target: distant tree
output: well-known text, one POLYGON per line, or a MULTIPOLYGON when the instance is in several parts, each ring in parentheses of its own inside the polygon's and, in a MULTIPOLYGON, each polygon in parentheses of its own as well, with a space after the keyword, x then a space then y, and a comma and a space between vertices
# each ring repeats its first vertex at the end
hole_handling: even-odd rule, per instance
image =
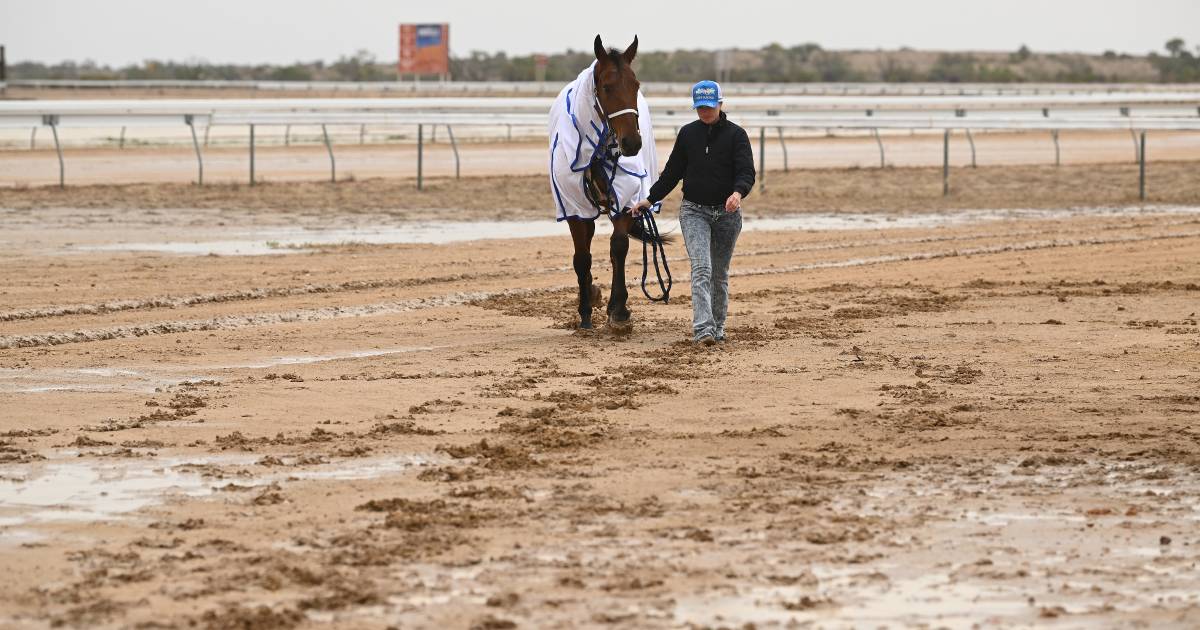
POLYGON ((880 79, 885 82, 895 83, 902 82, 910 82, 919 81, 921 77, 910 65, 899 62, 888 54, 880 64, 880 79))
POLYGON ((290 66, 279 67, 270 69, 269 74, 271 80, 280 81, 309 81, 313 80, 313 72, 307 67, 297 63, 290 66))
MULTIPOLYGON (((1024 45, 995 64, 989 64, 969 53, 942 53, 930 64, 901 53, 881 51, 876 69, 857 70, 850 54, 824 49, 814 42, 788 46, 777 43, 759 49, 729 51, 733 64, 727 81, 809 82, 813 81, 846 82, 881 80, 892 82, 919 81, 964 82, 1055 81, 1130 81, 1124 70, 1095 65, 1100 56, 1035 53, 1024 45), (1104 67, 1111 75, 1100 74, 1095 68, 1104 67), (1020 63, 1035 58, 1039 63, 1020 63)), ((396 76, 395 60, 381 61, 364 49, 330 62, 316 61, 286 65, 252 64, 244 65, 214 64, 198 58, 180 62, 153 60, 117 67, 103 66, 91 61, 57 63, 13 62, 9 74, 14 79, 195 79, 302 81, 317 80, 374 81, 391 80, 396 76)), ((634 65, 642 81, 688 83, 715 76, 713 50, 642 51, 634 65)), ((450 59, 452 77, 466 81, 528 80, 534 79, 534 57, 474 51, 450 59)), ((1190 48, 1181 37, 1167 41, 1163 51, 1141 56, 1155 68, 1162 82, 1200 82, 1200 49, 1190 48)), ((561 82, 571 80, 594 60, 590 48, 547 55, 546 81, 561 82)), ((1102 55, 1102 59, 1131 59, 1130 55, 1109 50, 1102 55)))
POLYGON ((372 53, 365 49, 357 51, 353 56, 342 56, 330 66, 338 79, 346 81, 372 81, 383 80, 394 77, 383 71, 372 53))
POLYGON ((1186 44, 1182 38, 1172 38, 1166 42, 1165 47, 1170 56, 1164 57, 1155 53, 1149 54, 1149 61, 1155 66, 1159 73, 1161 82, 1191 82, 1200 81, 1200 55, 1194 55, 1186 49, 1186 44))
POLYGON ((948 82, 952 83, 975 81, 977 73, 975 57, 970 54, 942 53, 937 58, 929 74, 929 80, 936 82, 948 82))

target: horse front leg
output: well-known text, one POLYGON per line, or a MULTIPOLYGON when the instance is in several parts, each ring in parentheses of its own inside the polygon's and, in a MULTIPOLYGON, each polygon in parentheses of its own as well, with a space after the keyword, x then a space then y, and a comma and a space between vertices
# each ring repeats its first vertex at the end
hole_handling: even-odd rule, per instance
POLYGON ((579 329, 593 329, 591 317, 593 302, 599 300, 599 289, 593 285, 591 271, 592 258, 590 252, 590 246, 595 227, 594 222, 568 221, 574 246, 573 267, 577 278, 578 288, 578 301, 579 329))
POLYGON ((610 240, 610 256, 613 272, 611 295, 607 310, 610 323, 623 323, 630 321, 631 313, 627 307, 628 295, 625 279, 625 264, 629 247, 629 231, 634 217, 628 214, 622 214, 613 221, 614 230, 610 240))

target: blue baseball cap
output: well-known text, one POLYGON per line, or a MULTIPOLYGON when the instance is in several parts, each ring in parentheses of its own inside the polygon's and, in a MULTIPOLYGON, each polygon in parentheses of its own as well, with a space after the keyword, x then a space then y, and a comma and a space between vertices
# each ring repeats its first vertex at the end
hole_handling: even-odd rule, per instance
POLYGON ((723 100, 720 86, 716 81, 705 80, 697 83, 693 86, 692 91, 693 109, 701 107, 709 107, 716 108, 723 100))

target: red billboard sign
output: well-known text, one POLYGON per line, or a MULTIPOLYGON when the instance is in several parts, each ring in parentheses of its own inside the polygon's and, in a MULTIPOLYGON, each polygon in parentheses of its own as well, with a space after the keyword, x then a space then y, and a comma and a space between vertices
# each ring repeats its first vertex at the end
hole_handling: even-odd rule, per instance
POLYGON ((398 68, 400 74, 426 74, 449 75, 449 24, 402 24, 399 28, 399 61, 398 68))

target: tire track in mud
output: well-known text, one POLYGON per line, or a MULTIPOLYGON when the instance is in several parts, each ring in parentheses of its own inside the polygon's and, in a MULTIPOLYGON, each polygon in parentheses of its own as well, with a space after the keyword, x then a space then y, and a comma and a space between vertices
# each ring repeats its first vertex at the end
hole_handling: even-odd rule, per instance
POLYGON ((260 288, 179 296, 160 296, 138 300, 134 299, 116 300, 95 304, 80 304, 57 307, 48 307, 0 312, 0 322, 29 320, 76 315, 96 315, 135 310, 169 309, 209 304, 249 301, 272 298, 396 288, 405 288, 460 281, 489 279, 511 275, 504 272, 488 272, 490 273, 457 274, 428 278, 418 278, 395 280, 349 281, 340 283, 269 288, 260 288))
MULTIPOLYGON (((142 299, 120 299, 97 303, 21 309, 0 313, 0 322, 24 321, 81 315, 99 315, 131 311, 184 308, 195 306, 323 294, 331 294, 384 289, 408 288, 455 282, 514 277, 514 271, 466 273, 434 277, 393 280, 361 280, 322 284, 285 287, 270 287, 175 296, 158 296, 142 299)), ((1044 230, 1018 230, 1006 232, 987 232, 956 235, 873 239, 740 251, 735 254, 735 258, 874 247, 1022 237, 1044 234, 1044 230)), ((573 271, 569 265, 553 268, 519 272, 523 275, 538 275, 573 271)), ((1155 227, 1173 227, 1200 223, 1195 219, 1156 223, 1155 227)), ((1101 231, 1128 230, 1129 225, 1099 226, 1101 231)), ((1058 230, 1061 234, 1080 234, 1091 230, 1058 230)), ((687 256, 670 257, 668 262, 687 262, 687 256)))
POLYGON ((141 325, 132 325, 98 329, 86 329, 30 335, 0 336, 0 349, 39 347, 156 335, 218 330, 228 330, 246 327, 301 322, 311 322, 342 318, 404 313, 417 310, 458 306, 478 300, 497 296, 531 294, 540 291, 535 288, 495 292, 462 292, 441 296, 344 307, 326 307, 242 316, 233 315, 206 319, 165 321, 141 325))
POLYGON ((1042 240, 936 252, 920 252, 909 254, 886 255, 866 258, 796 264, 784 267, 731 270, 730 276, 751 276, 780 274, 817 269, 824 269, 874 265, 895 262, 912 262, 964 256, 992 254, 1097 245, 1132 243, 1160 240, 1173 240, 1200 237, 1200 231, 1182 233, 1127 237, 1042 240))
MULTIPOLYGON (((1025 237, 1042 235, 1046 233, 1046 229, 1029 229, 1004 232, 986 232, 969 234, 886 239, 862 240, 834 243, 759 249, 735 253, 735 258, 819 251, 827 251, 886 245, 926 244, 931 243, 1025 237)), ((1105 225, 1087 229, 1058 229, 1054 231, 1059 234, 1083 234, 1097 231, 1108 232, 1120 230, 1127 231, 1141 227, 1151 227, 1147 225, 1136 226, 1124 225, 1105 225)), ((1177 227, 1187 225, 1200 225, 1200 219, 1155 222, 1152 227, 1161 228, 1177 227)), ((677 260, 688 260, 686 256, 677 260)))
MULTIPOLYGON (((417 310, 458 306, 481 300, 504 297, 525 296, 573 291, 577 286, 572 283, 534 289, 509 289, 491 292, 461 292, 440 296, 345 307, 327 307, 243 316, 226 316, 206 319, 165 321, 148 324, 25 335, 0 336, 0 349, 40 347, 155 335, 231 329, 299 322, 311 322, 350 317, 397 314, 417 310)), ((1041 240, 981 247, 813 262, 781 267, 732 270, 729 275, 737 277, 776 275, 808 270, 841 268, 903 262, 925 261, 963 256, 982 255, 1086 246, 1200 238, 1200 231, 1123 237, 1041 240)), ((689 282, 689 278, 684 276, 678 282, 689 282)))

